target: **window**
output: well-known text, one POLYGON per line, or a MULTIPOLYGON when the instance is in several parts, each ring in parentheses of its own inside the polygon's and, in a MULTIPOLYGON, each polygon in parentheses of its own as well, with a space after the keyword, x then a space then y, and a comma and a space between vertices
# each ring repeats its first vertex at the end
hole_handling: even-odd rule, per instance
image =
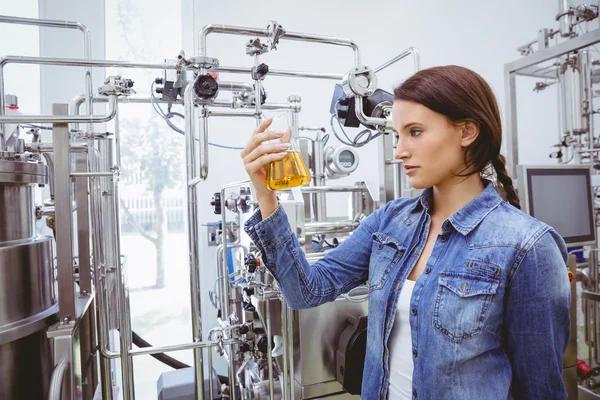
MULTIPOLYGON (((124 101, 119 107, 119 123, 121 139, 121 158, 122 170, 121 189, 122 253, 127 256, 132 324, 133 330, 154 346, 191 342, 191 329, 187 240, 184 227, 185 215, 185 145, 184 136, 170 129, 150 104, 128 104, 124 101)), ((106 59, 123 60, 158 64, 168 59, 175 59, 181 49, 181 1, 170 2, 166 7, 151 7, 145 0, 106 0, 106 59)), ((160 373, 173 370, 148 356, 134 358, 136 398, 156 398, 156 383, 160 373)), ((150 98, 152 81, 164 74, 159 70, 123 69, 107 69, 107 76, 117 74, 134 81, 135 96, 150 98)), ((193 362, 192 351, 169 354, 188 364, 193 362)), ((172 123, 182 128, 184 120, 175 116, 172 123)), ((174 105, 171 111, 183 113, 182 107, 174 105)), ((162 103, 163 110, 167 113, 167 106, 162 103)))

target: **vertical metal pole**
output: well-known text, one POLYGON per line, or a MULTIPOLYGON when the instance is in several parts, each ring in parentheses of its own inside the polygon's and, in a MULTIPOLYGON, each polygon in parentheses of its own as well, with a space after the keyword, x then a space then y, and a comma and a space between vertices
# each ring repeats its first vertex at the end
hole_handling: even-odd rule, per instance
POLYGON ((282 345, 284 349, 283 357, 283 384, 281 389, 282 395, 283 400, 293 400, 293 397, 291 396, 289 391, 291 386, 289 381, 290 379, 288 367, 290 361, 289 359, 290 357, 288 345, 288 339, 287 335, 288 327, 288 314, 287 310, 288 308, 287 304, 283 298, 280 298, 281 306, 282 335, 283 341, 282 345))
MULTIPOLYGON (((121 324, 120 335, 121 370, 122 376, 123 396, 124 400, 135 400, 133 361, 130 352, 132 348, 132 336, 131 321, 128 289, 125 275, 121 265, 120 256, 116 264, 116 273, 118 292, 118 306, 120 309, 119 315, 121 316, 120 323, 121 324)), ((118 183, 118 171, 115 169, 112 179, 113 186, 112 190, 114 198, 114 207, 113 212, 114 222, 117 227, 115 231, 117 245, 116 250, 120 253, 120 235, 118 227, 119 217, 119 207, 118 198, 119 194, 118 183)))
MULTIPOLYGON (((89 296, 92 292, 91 277, 90 246, 89 204, 88 203, 88 187, 89 183, 87 178, 80 178, 75 180, 75 187, 77 206, 77 224, 78 246, 79 274, 80 289, 82 296, 89 296)), ((87 172, 87 156, 84 154, 77 154, 76 169, 79 172, 87 172)))
MULTIPOLYGON (((322 132, 318 130, 316 139, 313 143, 312 165, 314 176, 313 182, 315 186, 325 186, 324 159, 324 145, 322 132)), ((326 200, 325 193, 316 193, 312 195, 314 200, 313 204, 316 221, 326 221, 327 216, 326 209, 326 200)))
POLYGON ((274 400, 274 391, 273 370, 272 347, 272 336, 271 321, 272 317, 270 311, 270 305, 271 299, 269 296, 266 300, 266 307, 267 331, 267 352, 268 370, 269 386, 270 400, 274 400))
MULTIPOLYGON (((198 249, 199 245, 198 238, 198 220, 197 185, 189 184, 195 179, 201 177, 196 158, 195 129, 195 121, 196 117, 193 93, 193 85, 188 85, 185 90, 184 95, 185 119, 186 155, 187 193, 188 235, 191 306, 193 337, 194 341, 202 341, 202 328, 200 316, 201 308, 200 283, 198 249)), ((200 400, 204 400, 203 356, 200 348, 195 348, 194 353, 195 383, 195 397, 200 400)), ((200 141, 204 140, 201 135, 200 141)), ((200 146, 203 151, 202 142, 200 146)))
POLYGON ((287 333, 288 337, 289 363, 289 370, 290 392, 290 398, 293 399, 295 398, 295 378, 294 367, 295 363, 294 344, 294 311, 290 307, 286 307, 288 315, 287 318, 287 323, 288 331, 287 333))
POLYGON ((213 398, 214 400, 213 383, 213 361, 212 356, 213 348, 211 347, 207 347, 208 361, 209 381, 209 394, 208 398, 212 400, 213 398))
MULTIPOLYGON (((5 97, 4 80, 4 76, 3 72, 4 66, 0 64, 0 116, 5 115, 5 97)), ((0 123, 0 151, 6 151, 7 147, 6 146, 5 127, 5 123, 0 123)))
MULTIPOLYGON (((71 154, 68 124, 56 123, 52 127, 55 161, 54 175, 55 187, 55 202, 57 262, 58 274, 59 308, 59 315, 62 322, 72 321, 76 318, 75 311, 75 291, 73 277, 73 253, 72 249, 73 239, 72 189, 71 170, 71 154)), ((68 115, 68 104, 53 104, 53 115, 68 115)))
MULTIPOLYGON (((100 234, 95 229, 92 238, 93 240, 92 253, 89 252, 89 237, 87 240, 87 251, 82 247, 81 238, 79 238, 79 249, 80 269, 82 264, 82 254, 87 254, 86 260, 89 262, 89 254, 94 254, 94 261, 91 265, 94 269, 94 279, 98 325, 98 343, 101 348, 105 348, 112 350, 110 346, 109 324, 107 315, 108 311, 108 304, 106 298, 106 274, 97 257, 99 247, 97 244, 100 239, 100 234)), ((88 188, 94 187, 89 179, 80 178, 76 180, 78 209, 78 229, 86 223, 89 231, 89 227, 90 211, 93 229, 96 227, 94 223, 95 217, 93 204, 94 198, 91 192, 88 200, 88 188), (85 200, 83 197, 83 192, 85 192, 85 200)), ((100 351, 100 375, 101 389, 103 400, 113 400, 113 390, 111 370, 111 366, 112 360, 104 357, 100 351)), ((91 154, 88 148, 85 171, 98 161, 95 152, 91 154)), ((79 115, 79 104, 75 103, 71 105, 70 113, 74 115, 79 115)), ((119 123, 115 118, 115 124, 119 123)), ((79 127, 76 123, 75 127, 79 127)))
POLYGON ((507 70, 505 72, 505 79, 506 101, 507 102, 506 111, 507 130, 506 131, 507 147, 506 152, 509 176, 517 177, 517 165, 519 161, 518 156, 517 106, 516 101, 516 75, 507 70))
MULTIPOLYGON (((261 100, 262 84, 261 80, 257 79, 255 81, 255 115, 257 127, 260 123, 262 114, 261 107, 262 105, 261 100)), ((254 67, 258 66, 260 61, 259 59, 259 55, 255 53, 254 60, 254 67)))

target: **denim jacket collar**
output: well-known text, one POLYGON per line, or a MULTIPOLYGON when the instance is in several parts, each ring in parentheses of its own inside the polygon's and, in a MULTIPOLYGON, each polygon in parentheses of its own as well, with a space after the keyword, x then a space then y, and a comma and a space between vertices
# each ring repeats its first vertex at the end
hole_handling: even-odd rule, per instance
MULTIPOLYGON (((477 197, 472 200, 465 206, 454 214, 444 223, 443 230, 447 230, 447 226, 448 222, 459 232, 466 237, 487 215, 503 201, 492 182, 483 178, 484 189, 477 197)), ((433 203, 433 188, 428 188, 423 191, 418 201, 416 201, 413 208, 405 220, 408 225, 418 219, 418 216, 423 209, 430 210, 433 203)))

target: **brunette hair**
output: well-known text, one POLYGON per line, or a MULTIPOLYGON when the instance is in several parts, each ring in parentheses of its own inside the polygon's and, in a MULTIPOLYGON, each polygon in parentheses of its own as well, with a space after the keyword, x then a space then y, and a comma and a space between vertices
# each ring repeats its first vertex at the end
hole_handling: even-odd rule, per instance
POLYGON ((478 137, 465 151, 465 163, 469 169, 466 174, 459 176, 468 176, 479 173, 485 176, 493 175, 491 169, 495 171, 497 179, 508 202, 515 207, 520 208, 520 202, 513 186, 512 181, 506 170, 506 159, 500 152, 502 137, 502 129, 499 108, 494 93, 486 81, 479 75, 473 71, 459 66, 452 65, 429 68, 419 71, 404 82, 394 90, 394 99, 399 100, 405 100, 419 103, 432 110, 445 116, 454 123, 469 121, 476 123, 480 129, 478 137))

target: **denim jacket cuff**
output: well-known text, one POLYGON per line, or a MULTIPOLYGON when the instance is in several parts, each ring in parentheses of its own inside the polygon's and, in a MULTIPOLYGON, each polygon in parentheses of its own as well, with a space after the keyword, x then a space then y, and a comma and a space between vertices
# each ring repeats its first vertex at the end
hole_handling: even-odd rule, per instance
POLYGON ((246 222, 244 228, 247 233, 260 250, 267 253, 271 250, 275 249, 286 243, 293 234, 291 230, 287 216, 280 204, 275 211, 263 221, 261 215, 259 208, 246 222))

